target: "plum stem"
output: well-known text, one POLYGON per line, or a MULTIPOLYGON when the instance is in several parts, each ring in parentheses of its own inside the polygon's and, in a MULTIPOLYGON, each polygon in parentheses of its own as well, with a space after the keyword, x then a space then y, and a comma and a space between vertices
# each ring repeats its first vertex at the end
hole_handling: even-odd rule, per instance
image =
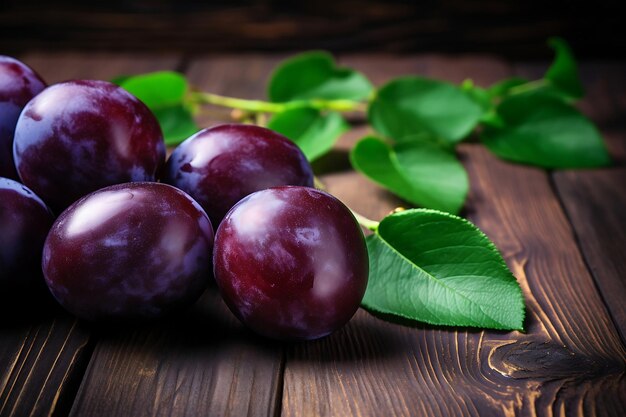
POLYGON ((341 99, 331 100, 314 99, 308 100, 298 100, 281 103, 277 103, 260 100, 253 100, 236 98, 205 92, 196 91, 191 93, 190 100, 200 104, 207 104, 258 113, 278 113, 294 109, 298 109, 309 108, 317 110, 330 110, 343 112, 352 111, 366 111, 366 103, 358 101, 341 99))
POLYGON ((375 232, 378 230, 379 222, 370 219, 362 215, 351 209, 350 209, 352 213, 360 225, 373 232, 375 232))

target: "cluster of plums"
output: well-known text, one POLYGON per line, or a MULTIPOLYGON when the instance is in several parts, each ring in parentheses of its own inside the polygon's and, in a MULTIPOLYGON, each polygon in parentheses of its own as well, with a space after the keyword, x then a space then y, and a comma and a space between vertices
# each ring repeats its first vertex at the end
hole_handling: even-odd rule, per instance
POLYGON ((109 320, 159 317, 193 303, 214 278, 227 306, 248 327, 261 334, 278 339, 314 339, 328 334, 344 325, 357 310, 367 285, 368 261, 362 231, 349 211, 340 201, 325 192, 314 189, 312 169, 297 146, 279 134, 258 126, 229 124, 202 130, 175 148, 168 160, 158 121, 142 102, 116 85, 104 81, 74 80, 47 86, 33 70, 15 59, 0 56, 0 178, 0 230, 0 298, 10 298, 47 287, 57 301, 77 317, 89 320, 109 320))

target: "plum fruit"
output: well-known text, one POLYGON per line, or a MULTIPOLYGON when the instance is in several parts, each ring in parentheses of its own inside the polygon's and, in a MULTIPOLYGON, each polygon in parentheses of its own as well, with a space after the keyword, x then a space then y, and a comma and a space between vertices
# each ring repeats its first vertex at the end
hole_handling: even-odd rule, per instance
POLYGON ((202 130, 185 141, 174 150, 167 163, 162 181, 183 190, 196 199, 205 210, 216 227, 230 208, 242 198, 256 191, 276 186, 288 185, 313 186, 313 175, 310 165, 301 151, 294 143, 280 134, 259 126, 239 124, 225 124, 202 130))
POLYGON ((0 55, 0 176, 12 179, 19 180, 15 167, 13 156, 13 143, 14 133, 18 118, 24 106, 36 95, 46 87, 45 81, 30 68, 21 62, 13 58, 0 55))
POLYGON ((27 297, 33 293, 45 289, 41 267, 41 255, 45 240, 54 219, 51 213, 41 199, 25 186, 11 179, 0 178, 0 299, 4 302, 9 299, 27 297))
POLYGON ((63 212, 55 222, 46 240, 43 253, 43 270, 46 282, 53 295, 62 306, 78 317, 89 320, 108 320, 154 318, 191 304, 198 298, 211 279, 211 256, 214 235, 210 221, 200 206, 185 193, 171 186, 158 183, 138 182, 110 186, 83 197, 63 212))
POLYGON ((114 184, 139 181, 154 181, 165 160, 165 148, 160 127, 155 117, 143 103, 117 85, 103 81, 75 80, 49 86, 26 105, 17 122, 14 141, 14 155, 16 167, 22 182, 32 189, 54 210, 59 212, 80 197, 103 187, 114 184))
POLYGON ((223 298, 233 313, 252 330, 268 337, 289 340, 315 339, 327 335, 341 327, 354 315, 362 300, 368 281, 368 255, 362 232, 350 210, 333 196, 313 188, 289 186, 273 188, 253 193, 236 204, 227 214, 217 230, 214 252, 214 268, 215 278, 223 298))

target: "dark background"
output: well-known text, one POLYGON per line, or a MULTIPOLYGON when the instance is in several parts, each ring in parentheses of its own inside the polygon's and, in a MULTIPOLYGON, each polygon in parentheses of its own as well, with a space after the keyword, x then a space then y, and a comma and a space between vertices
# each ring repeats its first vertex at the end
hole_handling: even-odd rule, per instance
POLYGON ((126 50, 175 51, 191 53, 257 51, 297 51, 307 49, 324 49, 336 52, 350 51, 403 53, 412 52, 487 53, 518 59, 542 59, 551 56, 545 44, 547 38, 556 35, 566 38, 572 45, 578 58, 626 59, 626 39, 622 16, 617 10, 617 1, 606 0, 586 1, 429 0, 425 1, 339 1, 319 0, 314 2, 257 0, 206 1, 194 0, 85 0, 0 0, 0 53, 14 54, 29 50, 126 50))

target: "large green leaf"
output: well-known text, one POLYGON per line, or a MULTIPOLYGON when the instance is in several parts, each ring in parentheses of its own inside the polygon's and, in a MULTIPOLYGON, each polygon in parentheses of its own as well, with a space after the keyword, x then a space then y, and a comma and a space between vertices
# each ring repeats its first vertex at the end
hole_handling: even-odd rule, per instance
POLYGON ((418 77, 396 78, 381 88, 369 108, 369 120, 375 129, 387 137, 399 142, 408 141, 426 132, 430 135, 454 143, 466 137, 478 123, 484 111, 480 103, 473 99, 465 92, 453 85, 445 82, 418 77))
POLYGON ((163 71, 133 76, 127 76, 119 77, 114 80, 123 88, 138 98, 148 106, 155 115, 162 129, 166 144, 175 145, 198 131, 199 129, 186 102, 189 87, 187 81, 183 75, 175 72, 163 71))
POLYGON ((545 78, 550 81, 551 85, 557 88, 562 93, 573 98, 580 98, 584 95, 584 91, 578 75, 578 71, 577 66, 569 45, 562 38, 552 38, 549 42, 550 46, 554 49, 556 54, 554 61, 545 74, 545 78))
POLYGON ((270 120, 267 127, 286 136, 297 144, 303 152, 309 161, 313 161, 329 151, 340 136, 349 129, 348 124, 339 113, 334 112, 330 112, 323 114, 318 110, 307 108, 297 108, 274 115, 270 120))
POLYGON ((392 147, 374 137, 367 137, 359 141, 352 151, 350 156, 353 167, 371 179, 407 201, 420 206, 458 213, 463 206, 469 187, 466 171, 453 152, 432 141, 424 139, 417 141, 402 143, 392 147))
POLYGON ((604 166, 610 163, 610 158, 600 134, 592 123, 576 109, 557 98, 547 95, 534 94, 509 97, 498 107, 498 113, 504 124, 502 127, 487 127, 481 136, 482 140, 491 151, 502 158, 518 162, 531 164, 549 168, 576 168, 604 166))
POLYGON ((299 100, 324 99, 330 100, 335 99, 343 99, 358 100, 366 98, 371 92, 373 87, 364 75, 349 68, 337 67, 332 56, 324 52, 315 51, 297 55, 284 61, 276 68, 269 81, 268 95, 271 101, 280 102, 299 100))
POLYGON ((446 213, 422 209, 414 209, 393 214, 382 220, 376 233, 367 238, 370 263, 369 283, 363 302, 364 306, 371 310, 438 325, 470 326, 488 328, 522 330, 525 312, 522 292, 515 278, 508 269, 496 247, 479 229, 466 220, 446 213))

